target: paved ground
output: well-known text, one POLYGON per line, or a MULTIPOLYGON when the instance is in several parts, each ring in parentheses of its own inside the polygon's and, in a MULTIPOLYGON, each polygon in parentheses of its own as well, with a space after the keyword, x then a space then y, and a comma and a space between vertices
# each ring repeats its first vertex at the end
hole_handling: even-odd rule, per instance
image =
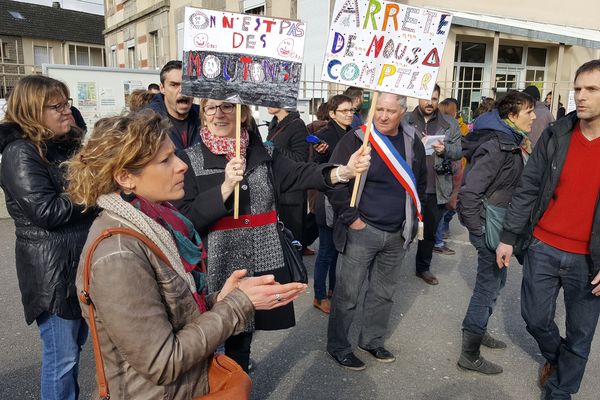
MULTIPOLYGON (((457 370, 456 363, 460 345, 460 327, 475 279, 475 251, 466 241, 466 234, 458 224, 454 224, 450 246, 458 251, 455 256, 434 256, 433 269, 442 283, 434 288, 414 277, 414 249, 409 253, 402 268, 404 273, 397 291, 387 345, 397 356, 397 362, 389 364, 378 363, 364 353, 356 352, 368 365, 367 370, 360 372, 348 371, 340 368, 324 353, 327 317, 312 306, 312 289, 296 303, 297 327, 287 331, 258 333, 253 344, 253 356, 256 366, 252 376, 254 384, 253 399, 367 399, 444 400, 497 399, 540 400, 540 391, 536 385, 538 369, 542 359, 534 342, 526 331, 519 312, 520 266, 511 266, 507 285, 499 300, 490 324, 490 331, 510 344, 507 350, 484 350, 485 356, 503 366, 505 372, 499 376, 489 377, 457 370)), ((35 399, 39 397, 40 348, 37 327, 25 325, 16 279, 14 263, 14 228, 11 220, 0 220, 0 399, 35 399)), ((600 346, 596 340, 580 392, 575 400, 595 400, 599 398, 595 384, 600 372, 600 346)), ((88 342, 83 355, 80 380, 84 399, 94 398, 95 388, 92 352, 88 342)), ((352 341, 356 344, 357 332, 352 331, 352 341)), ((309 257, 307 261, 311 267, 315 257, 309 257)), ((558 313, 562 318, 563 308, 559 305, 558 313)))

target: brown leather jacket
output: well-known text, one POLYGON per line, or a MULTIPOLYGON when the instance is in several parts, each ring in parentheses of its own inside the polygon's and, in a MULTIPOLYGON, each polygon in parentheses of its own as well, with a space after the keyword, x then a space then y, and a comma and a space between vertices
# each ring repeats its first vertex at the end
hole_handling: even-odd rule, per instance
MULTIPOLYGON (((161 261, 144 245, 134 238, 122 235, 115 235, 103 240, 96 250, 92 261, 90 295, 96 309, 96 322, 109 390, 113 400, 132 399, 188 399, 208 393, 207 368, 215 349, 231 335, 241 332, 248 318, 253 315, 254 309, 250 299, 238 288, 214 305, 216 293, 207 300, 212 310, 201 315, 186 282, 172 269, 161 261)), ((95 221, 91 227, 78 270, 76 284, 80 292, 82 288, 83 259, 91 242, 105 229, 112 227, 129 227, 126 221, 105 210, 95 221)), ((88 307, 82 305, 82 314, 89 323, 88 307)))

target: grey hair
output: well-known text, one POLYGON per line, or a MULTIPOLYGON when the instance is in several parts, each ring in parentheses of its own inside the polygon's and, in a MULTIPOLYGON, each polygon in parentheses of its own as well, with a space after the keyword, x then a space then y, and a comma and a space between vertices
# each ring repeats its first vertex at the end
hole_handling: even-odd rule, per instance
MULTIPOLYGON (((405 110, 408 108, 407 105, 407 98, 406 96, 393 93, 389 93, 385 92, 383 93, 395 96, 398 101, 399 105, 405 110)), ((382 92, 379 93, 382 94, 382 92)))

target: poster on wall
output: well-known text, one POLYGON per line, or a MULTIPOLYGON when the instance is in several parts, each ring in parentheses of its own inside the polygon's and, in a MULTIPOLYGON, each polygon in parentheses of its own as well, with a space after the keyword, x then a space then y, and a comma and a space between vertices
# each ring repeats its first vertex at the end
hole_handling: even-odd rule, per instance
POLYGON ((182 93, 189 96, 225 100, 230 102, 284 108, 295 108, 301 74, 306 25, 300 21, 187 7, 185 15, 182 93))
POLYGON ((431 98, 451 23, 452 15, 446 12, 420 8, 389 1, 369 0, 337 0, 334 8, 321 80, 424 99, 431 98))

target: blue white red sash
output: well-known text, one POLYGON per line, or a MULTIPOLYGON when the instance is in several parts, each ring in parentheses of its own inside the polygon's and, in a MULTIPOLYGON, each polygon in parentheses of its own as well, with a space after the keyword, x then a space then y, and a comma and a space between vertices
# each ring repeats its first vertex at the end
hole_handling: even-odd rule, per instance
MULTIPOLYGON (((418 220, 422 223, 421 205, 416 186, 416 180, 411 168, 403 157, 399 153, 393 145, 388 137, 377 130, 373 124, 369 141, 389 169, 411 198, 415 206, 418 220)), ((366 126, 362 124, 361 129, 366 132, 366 126)))

